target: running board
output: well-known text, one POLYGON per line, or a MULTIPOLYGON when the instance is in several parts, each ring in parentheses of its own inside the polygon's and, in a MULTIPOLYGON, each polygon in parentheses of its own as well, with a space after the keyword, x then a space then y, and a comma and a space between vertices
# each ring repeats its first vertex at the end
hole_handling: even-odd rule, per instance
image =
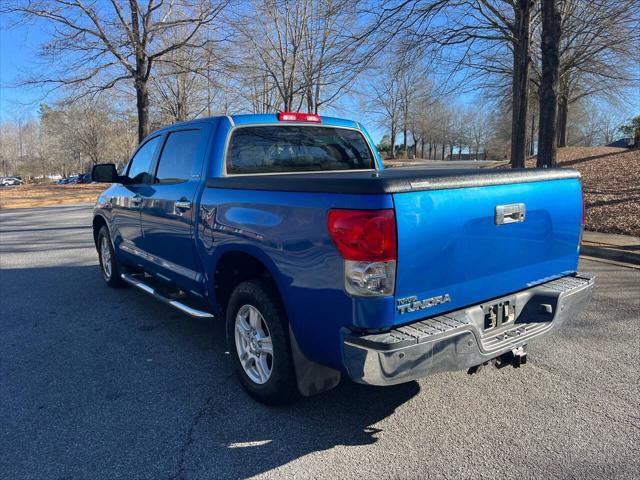
POLYGON ((148 285, 127 274, 121 274, 121 278, 126 282, 151 295, 162 302, 175 308, 190 316, 198 318, 214 318, 214 315, 208 312, 196 309, 182 303, 176 300, 171 299, 164 296, 148 285))

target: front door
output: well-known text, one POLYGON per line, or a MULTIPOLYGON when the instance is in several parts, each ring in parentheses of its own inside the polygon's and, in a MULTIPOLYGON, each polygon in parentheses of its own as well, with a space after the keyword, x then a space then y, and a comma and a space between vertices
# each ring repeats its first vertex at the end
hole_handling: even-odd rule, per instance
POLYGON ((133 254, 136 249, 142 248, 142 231, 140 221, 140 210, 142 202, 142 195, 149 187, 149 183, 153 177, 153 165, 162 137, 157 136, 150 139, 140 146, 128 164, 124 175, 130 178, 130 182, 119 187, 112 199, 112 236, 115 248, 129 255, 133 254))
POLYGON ((143 247, 152 263, 156 274, 180 285, 186 290, 200 293, 202 270, 194 239, 194 223, 196 219, 196 193, 201 184, 200 179, 206 141, 206 136, 202 129, 191 129, 172 131, 168 134, 160 155, 152 182, 147 190, 142 192, 141 219, 144 240, 143 247))

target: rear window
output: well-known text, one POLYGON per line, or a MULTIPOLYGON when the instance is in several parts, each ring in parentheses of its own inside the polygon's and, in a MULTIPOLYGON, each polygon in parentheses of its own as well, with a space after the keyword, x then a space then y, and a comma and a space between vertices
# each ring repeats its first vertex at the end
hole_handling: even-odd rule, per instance
POLYGON ((358 131, 340 128, 313 126, 258 126, 237 128, 232 135, 227 155, 227 173, 234 174, 294 172, 369 169, 375 168, 373 156, 362 134, 358 131))
POLYGON ((184 130, 170 133, 166 142, 159 161, 156 176, 156 183, 177 183, 191 179, 193 169, 197 159, 196 156, 198 146, 200 139, 200 130, 184 130))

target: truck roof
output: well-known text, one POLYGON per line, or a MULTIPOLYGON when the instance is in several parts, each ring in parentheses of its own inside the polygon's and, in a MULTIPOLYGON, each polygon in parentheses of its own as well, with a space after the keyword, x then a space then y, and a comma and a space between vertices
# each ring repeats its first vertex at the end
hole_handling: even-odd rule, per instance
MULTIPOLYGON (((278 120, 278 114, 256 114, 222 115, 202 118, 181 122, 171 124, 153 131, 152 133, 157 133, 180 126, 196 125, 203 123, 210 123, 218 120, 222 118, 226 118, 230 120, 233 125, 251 125, 288 123, 293 124, 299 122, 282 122, 278 120)), ((356 122, 351 120, 327 116, 321 116, 321 121, 320 125, 324 125, 360 129, 360 125, 356 122)), ((319 124, 309 122, 308 125, 317 125, 319 124)))
MULTIPOLYGON (((279 122, 277 114, 243 114, 231 116, 234 124, 239 125, 257 124, 290 123, 297 123, 295 122, 279 122)), ((328 125, 340 127, 359 128, 359 124, 351 120, 326 116, 321 116, 321 125, 328 125)), ((314 122, 309 124, 314 125, 314 122)))

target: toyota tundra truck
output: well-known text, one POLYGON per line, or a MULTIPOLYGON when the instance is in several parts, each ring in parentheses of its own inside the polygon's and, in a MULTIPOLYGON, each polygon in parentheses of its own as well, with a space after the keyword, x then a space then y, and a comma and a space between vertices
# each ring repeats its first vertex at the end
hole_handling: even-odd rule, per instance
POLYGON ((246 392, 263 403, 280 404, 331 389, 344 377, 368 385, 390 385, 416 380, 437 372, 464 370, 471 372, 488 363, 519 366, 526 361, 526 345, 552 332, 578 314, 590 297, 595 278, 577 271, 583 220, 583 203, 579 173, 571 169, 385 168, 370 136, 359 122, 287 111, 279 114, 222 116, 171 125, 148 135, 120 173, 112 163, 94 166, 92 180, 111 184, 97 199, 92 227, 102 275, 110 288, 132 285, 190 316, 224 321, 231 359, 246 392))

